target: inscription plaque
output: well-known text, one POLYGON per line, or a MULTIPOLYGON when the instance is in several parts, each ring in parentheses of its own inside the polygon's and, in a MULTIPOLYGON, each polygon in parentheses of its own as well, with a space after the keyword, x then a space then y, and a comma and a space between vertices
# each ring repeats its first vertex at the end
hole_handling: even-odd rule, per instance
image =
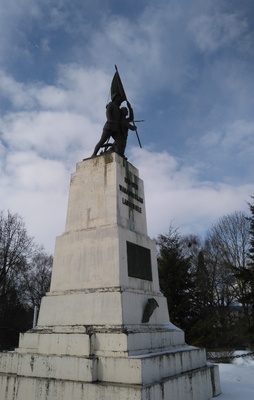
POLYGON ((143 247, 127 241, 127 254, 128 272, 128 276, 146 280, 152 281, 152 277, 151 258, 150 249, 143 247))

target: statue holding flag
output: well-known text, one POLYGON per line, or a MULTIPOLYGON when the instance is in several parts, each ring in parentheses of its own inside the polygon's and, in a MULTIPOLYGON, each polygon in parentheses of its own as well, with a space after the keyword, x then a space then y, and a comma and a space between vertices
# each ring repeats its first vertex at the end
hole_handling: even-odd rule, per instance
POLYGON ((120 77, 116 66, 116 71, 113 78, 111 85, 111 102, 108 103, 106 107, 106 116, 107 120, 103 128, 103 132, 99 141, 96 145, 93 152, 92 157, 95 157, 101 147, 105 147, 111 146, 111 151, 114 151, 124 158, 124 156, 127 141, 128 131, 130 129, 136 132, 140 146, 141 148, 141 144, 137 133, 137 129, 134 123, 134 116, 132 108, 130 104, 127 99, 120 77), (120 108, 120 106, 123 101, 127 101, 127 107, 129 108, 124 107, 120 108), (114 143, 110 144, 109 143, 110 136, 114 139, 114 143), (128 113, 130 115, 127 117, 128 113))

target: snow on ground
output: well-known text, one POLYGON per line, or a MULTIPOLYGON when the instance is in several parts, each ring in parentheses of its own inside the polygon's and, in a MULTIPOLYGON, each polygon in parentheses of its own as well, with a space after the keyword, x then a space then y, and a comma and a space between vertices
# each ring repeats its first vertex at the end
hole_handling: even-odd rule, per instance
MULTIPOLYGON (((233 364, 219 364, 221 387, 222 394, 214 399, 221 400, 254 400, 254 356, 246 356, 248 357, 238 358, 234 359, 233 364)), ((245 352, 236 352, 236 354, 242 354, 245 352)))

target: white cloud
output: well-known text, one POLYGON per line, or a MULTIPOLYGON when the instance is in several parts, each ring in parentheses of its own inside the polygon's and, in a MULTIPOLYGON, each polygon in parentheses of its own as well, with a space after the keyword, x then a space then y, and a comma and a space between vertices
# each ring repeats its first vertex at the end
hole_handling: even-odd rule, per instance
POLYGON ((66 177, 66 169, 63 164, 63 163, 56 160, 44 159, 39 156, 36 152, 30 151, 19 151, 10 152, 6 160, 6 172, 13 188, 20 190, 32 192, 44 192, 48 194, 55 191, 55 190, 58 185, 58 190, 61 190, 63 183, 63 178, 66 177))
POLYGON ((25 84, 17 81, 11 76, 7 74, 2 70, 0 74, 1 96, 3 96, 17 109, 33 109, 38 108, 46 110, 74 110, 78 112, 86 113, 95 120, 98 120, 102 113, 105 119, 105 105, 107 102, 110 89, 110 83, 111 77, 99 70, 83 67, 77 64, 58 65, 58 72, 55 85, 48 85, 42 82, 34 82, 25 84))
POLYGON ((35 100, 31 94, 29 87, 27 87, 22 83, 18 82, 11 76, 7 74, 2 70, 0 72, 0 78, 1 96, 7 98, 8 100, 14 108, 24 108, 22 109, 30 108, 35 106, 35 100))
POLYGON ((222 142, 222 145, 230 150, 233 147, 237 149, 237 151, 247 149, 251 148, 254 152, 254 121, 249 122, 245 120, 235 120, 232 124, 227 127, 224 138, 222 142))
POLYGON ((188 27, 188 31, 192 34, 194 39, 197 46, 201 51, 208 52, 212 52, 216 51, 222 47, 232 45, 233 47, 237 47, 237 41, 241 39, 242 35, 244 35, 247 29, 247 21, 241 15, 236 13, 228 14, 218 13, 218 12, 212 15, 208 15, 202 14, 191 20, 188 27))
POLYGON ((148 91, 158 90, 167 88, 178 91, 183 87, 187 80, 196 75, 195 71, 188 65, 187 61, 190 55, 190 50, 188 41, 185 34, 186 14, 182 13, 180 6, 171 3, 165 2, 160 6, 155 5, 149 1, 140 14, 137 15, 135 19, 128 19, 120 15, 112 16, 104 20, 104 24, 100 25, 91 39, 91 44, 89 47, 90 55, 94 63, 100 66, 102 59, 104 64, 108 68, 112 68, 112 64, 117 63, 121 72, 121 66, 126 65, 129 67, 125 69, 125 81, 127 85, 130 98, 134 98, 133 93, 135 93, 136 101, 141 97, 140 90, 145 97, 148 91))
POLYGON ((32 84, 20 83, 3 73, 0 76, 2 80, 2 92, 8 100, 15 107, 0 118, 0 128, 2 140, 7 143, 9 150, 29 151, 33 150, 46 157, 56 157, 72 161, 74 157, 78 155, 83 158, 91 154, 93 147, 100 136, 105 119, 105 105, 108 100, 110 78, 98 70, 87 69, 73 64, 60 67, 57 81, 55 85, 46 85, 41 82, 32 84))
POLYGON ((19 151, 34 150, 45 157, 54 157, 64 159, 72 159, 71 152, 76 152, 79 150, 88 151, 94 141, 94 136, 96 132, 100 133, 101 127, 99 124, 94 124, 86 117, 79 114, 64 112, 24 112, 22 113, 12 113, 4 118, 0 119, 0 125, 3 139, 7 142, 11 151, 19 149, 19 151))
MULTIPOLYGON (((228 153, 232 155, 232 151, 234 152, 254 150, 254 122, 245 120, 237 120, 230 123, 219 131, 211 131, 206 133, 199 139, 200 141, 199 143, 205 148, 209 150, 215 146, 216 149, 223 147, 224 152, 227 148, 228 153)), ((197 145, 197 143, 194 144, 197 145)))
POLYGON ((29 45, 25 31, 30 30, 34 21, 39 21, 41 17, 41 11, 37 0, 23 0, 22 2, 16 1, 10 1, 0 0, 0 7, 1 11, 0 16, 0 52, 1 64, 10 65, 13 61, 15 62, 21 58, 27 62, 30 62, 30 55, 28 49, 29 45))
POLYGON ((254 184, 236 185, 230 185, 205 181, 200 181, 198 178, 199 172, 193 168, 188 169, 172 156, 165 152, 161 153, 157 153, 142 149, 133 148, 130 160, 140 171, 140 178, 144 180, 145 186, 147 213, 149 232, 151 236, 156 236, 160 233, 166 233, 171 223, 176 227, 180 228, 181 233, 204 234, 212 223, 222 216, 238 210, 248 210, 246 201, 249 201, 251 193, 254 193, 254 184))
POLYGON ((24 219, 29 235, 34 236, 37 243, 44 245, 48 251, 53 251, 55 236, 62 232, 64 227, 69 179, 69 172, 66 166, 63 162, 40 158, 36 152, 26 151, 27 152, 15 151, 8 154, 5 160, 4 168, 1 168, 1 188, 0 195, 1 209, 8 210, 13 213, 17 213, 24 219))

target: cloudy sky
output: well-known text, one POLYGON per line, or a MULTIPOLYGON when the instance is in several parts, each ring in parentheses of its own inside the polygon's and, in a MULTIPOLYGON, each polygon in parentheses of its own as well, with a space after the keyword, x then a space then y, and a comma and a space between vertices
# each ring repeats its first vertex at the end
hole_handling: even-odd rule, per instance
POLYGON ((70 174, 75 171, 75 164, 90 155, 101 134, 115 64, 117 65, 128 97, 133 106, 136 119, 145 119, 138 127, 143 148, 140 150, 134 133, 130 132, 126 155, 139 170, 145 185, 149 236, 153 237, 167 232, 171 223, 184 234, 203 234, 220 217, 235 211, 248 211, 247 203, 254 191, 254 2, 249 0, 72 0, 0 0, 0 209, 21 215, 30 234, 49 251, 53 252, 55 236, 62 234, 65 224, 70 174))

